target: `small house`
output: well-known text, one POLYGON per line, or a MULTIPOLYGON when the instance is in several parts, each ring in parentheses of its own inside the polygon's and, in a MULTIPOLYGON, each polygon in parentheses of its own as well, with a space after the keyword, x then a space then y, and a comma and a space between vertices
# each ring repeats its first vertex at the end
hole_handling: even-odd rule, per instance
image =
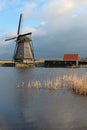
POLYGON ((69 64, 78 66, 79 54, 64 54, 63 61, 66 61, 66 63, 70 63, 69 64))

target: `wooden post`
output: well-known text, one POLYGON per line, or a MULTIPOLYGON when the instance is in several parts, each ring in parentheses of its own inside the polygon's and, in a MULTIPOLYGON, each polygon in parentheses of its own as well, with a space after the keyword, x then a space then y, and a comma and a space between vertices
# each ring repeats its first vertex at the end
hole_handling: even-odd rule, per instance
POLYGON ((78 60, 76 60, 76 67, 78 67, 78 60))

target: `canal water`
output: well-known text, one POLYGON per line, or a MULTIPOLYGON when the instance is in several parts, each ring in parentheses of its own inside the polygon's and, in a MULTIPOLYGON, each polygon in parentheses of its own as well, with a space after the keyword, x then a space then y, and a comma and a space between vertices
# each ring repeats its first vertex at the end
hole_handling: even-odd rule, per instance
POLYGON ((66 74, 68 75, 70 74, 87 75, 87 69, 85 68, 79 68, 74 69, 66 68, 25 68, 5 67, 0 67, 0 130, 87 130, 87 97, 79 96, 72 92, 72 90, 68 89, 65 87, 61 89, 61 88, 57 90, 39 89, 29 89, 28 86, 28 82, 32 80, 32 82, 37 80, 39 81, 52 80, 59 76, 62 76, 66 74), (23 83, 24 87, 20 88, 21 83, 23 83))

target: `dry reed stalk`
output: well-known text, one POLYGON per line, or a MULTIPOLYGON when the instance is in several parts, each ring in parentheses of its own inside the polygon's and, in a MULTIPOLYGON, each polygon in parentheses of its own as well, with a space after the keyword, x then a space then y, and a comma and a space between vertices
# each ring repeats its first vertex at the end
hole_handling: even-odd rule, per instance
POLYGON ((34 88, 38 89, 42 88, 45 89, 54 90, 58 89, 61 84, 61 82, 60 78, 55 78, 54 82, 53 80, 47 80, 42 82, 42 83, 39 81, 34 81, 30 82, 29 80, 28 84, 28 88, 34 88))
POLYGON ((42 84, 38 81, 34 81, 32 82, 28 82, 28 88, 31 88, 40 89, 41 85, 42 84))
MULTIPOLYGON (((29 80, 28 84, 28 88, 33 88, 38 89, 42 88, 43 89, 55 90, 59 88, 60 88, 61 84, 63 85, 61 86, 68 86, 70 88, 76 93, 80 95, 82 95, 86 96, 87 94, 87 76, 84 76, 80 77, 74 74, 75 75, 65 75, 62 77, 57 77, 53 80, 46 80, 42 82, 40 81, 36 81, 38 80, 30 82, 29 80)), ((24 83, 23 81, 21 87, 24 87, 24 83)), ((20 88, 19 83, 17 87, 19 88, 19 86, 20 88)))
POLYGON ((76 93, 80 95, 87 95, 87 76, 80 77, 76 75, 72 75, 68 76, 65 76, 66 78, 63 77, 64 80, 71 89, 76 93))

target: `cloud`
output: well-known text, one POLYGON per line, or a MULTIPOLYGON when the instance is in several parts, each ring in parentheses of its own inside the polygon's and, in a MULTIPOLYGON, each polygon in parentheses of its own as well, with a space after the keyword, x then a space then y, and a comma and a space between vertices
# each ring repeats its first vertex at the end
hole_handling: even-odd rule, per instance
POLYGON ((42 15, 41 14, 42 18, 46 18, 48 20, 55 18, 56 18, 61 15, 63 15, 67 13, 70 13, 72 10, 74 6, 74 5, 73 1, 69 0, 56 0, 52 1, 53 0, 49 1, 43 5, 42 12, 41 11, 42 15))
POLYGON ((23 16, 24 18, 23 19, 28 21, 29 20, 33 22, 35 24, 34 20, 35 21, 39 21, 38 23, 38 27, 33 27, 34 33, 34 34, 39 35, 47 35, 47 33, 49 33, 54 32, 52 33, 58 32, 62 30, 63 31, 67 31, 74 27, 82 26, 87 25, 86 23, 87 19, 86 14, 87 16, 87 11, 86 7, 87 5, 87 1, 85 0, 78 0, 80 1, 72 0, 40 0, 42 1, 37 0, 33 0, 33 3, 32 0, 28 1, 28 0, 23 1, 21 0, 12 0, 11 3, 13 3, 18 4, 15 2, 21 3, 20 6, 20 12, 23 12, 24 15, 23 16), (85 6, 85 10, 84 8, 85 6), (42 24, 43 23, 45 24, 42 24))
POLYGON ((35 12, 33 10, 35 9, 37 5, 35 5, 37 4, 33 2, 29 3, 31 2, 25 2, 23 7, 21 9, 20 7, 20 12, 23 12, 24 18, 24 19, 28 19, 31 15, 32 18, 32 14, 35 12))
MULTIPOLYGON (((34 45, 36 52, 37 52, 42 55, 41 53, 43 53, 44 56, 49 56, 49 54, 54 55, 58 55, 58 54, 62 55, 65 52, 74 52, 79 53, 77 52, 82 52, 81 48, 87 48, 86 46, 86 42, 87 42, 86 38, 87 32, 86 34, 87 22, 87 0, 40 0, 32 0, 24 0, 26 1, 19 0, 18 4, 18 6, 20 2, 19 11, 24 13, 24 23, 28 23, 26 27, 24 27, 23 32, 24 33, 31 31, 33 32, 32 37, 34 41, 34 45), (38 24, 36 27, 36 23, 38 20, 38 24), (30 22, 31 20, 31 24, 30 22)), ((16 0, 11 1, 14 2, 17 6, 16 0)))
POLYGON ((39 34, 40 34, 40 29, 42 34, 42 32, 46 32, 46 34, 51 32, 52 31, 53 33, 58 32, 62 30, 63 31, 67 31, 75 27, 79 27, 87 25, 87 16, 86 18, 87 13, 87 9, 84 9, 85 6, 87 6, 87 1, 83 0, 84 1, 79 0, 81 1, 69 0, 48 0, 41 6, 41 10, 40 13, 37 14, 37 16, 40 20, 40 21, 45 23, 45 24, 43 27, 40 23, 39 26, 37 29, 37 33, 39 34), (39 33, 38 32, 39 30, 39 33))
POLYGON ((38 28, 36 28, 36 30, 34 33, 35 49, 36 50, 38 50, 36 55, 38 55, 39 56, 42 52, 44 57, 48 56, 48 58, 50 53, 50 57, 54 56, 55 57, 60 55, 61 56, 65 53, 81 53, 82 55, 86 55, 85 47, 86 48, 86 41, 87 43, 86 37, 87 33, 86 32, 87 24, 86 20, 87 22, 87 1, 83 0, 78 1, 74 0, 49 0, 45 2, 41 8, 41 10, 39 14, 38 12, 38 17, 42 23, 46 23, 44 24, 39 24, 38 28))

